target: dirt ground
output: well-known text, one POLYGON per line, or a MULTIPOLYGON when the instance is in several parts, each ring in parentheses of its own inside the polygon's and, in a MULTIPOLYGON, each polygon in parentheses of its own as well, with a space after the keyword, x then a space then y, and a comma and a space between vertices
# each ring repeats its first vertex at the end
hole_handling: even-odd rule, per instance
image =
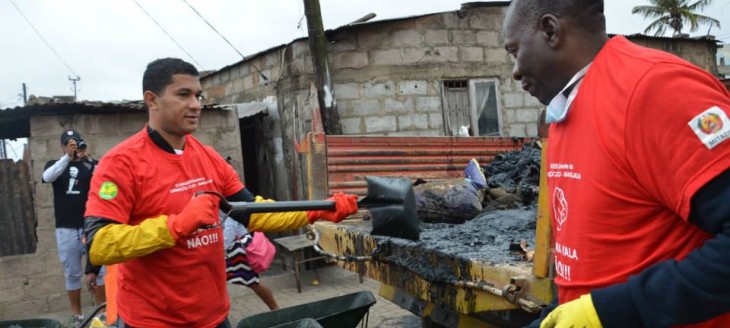
MULTIPOLYGON (((375 296, 376 302, 369 310, 367 327, 376 328, 416 328, 421 327, 421 318, 401 308, 388 300, 377 295, 380 287, 380 282, 365 278, 362 285, 359 281, 357 274, 332 265, 318 269, 318 284, 313 284, 316 275, 311 271, 305 271, 302 276, 303 281, 302 292, 298 294, 294 277, 290 271, 282 271, 280 266, 275 262, 270 271, 262 277, 262 282, 271 288, 277 301, 282 308, 311 302, 315 302, 338 296, 364 291, 370 292, 375 296)), ((266 313, 268 309, 249 288, 236 285, 229 285, 229 294, 231 302, 231 307, 229 318, 234 327, 242 319, 260 313, 266 313)), ((64 311, 53 313, 39 313, 17 318, 0 318, 0 320, 46 319, 55 320, 62 324, 66 324, 70 316, 69 312, 64 311)), ((85 313, 90 313, 94 308, 88 307, 83 309, 85 313)))

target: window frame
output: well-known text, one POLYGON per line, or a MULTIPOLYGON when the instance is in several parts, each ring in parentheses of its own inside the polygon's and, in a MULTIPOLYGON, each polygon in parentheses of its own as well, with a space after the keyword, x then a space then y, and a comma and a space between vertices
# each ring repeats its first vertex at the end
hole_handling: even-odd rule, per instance
POLYGON ((468 121, 470 126, 470 136, 479 137, 480 135, 478 123, 479 117, 477 112, 476 85, 480 83, 492 83, 494 86, 496 100, 497 122, 498 132, 484 136, 504 137, 504 133, 503 129, 504 125, 502 110, 499 78, 491 77, 484 78, 463 78, 459 79, 453 78, 445 78, 440 81, 441 88, 442 114, 444 118, 444 122, 443 127, 445 135, 450 136, 458 136, 458 127, 453 127, 449 125, 453 122, 448 118, 452 114, 449 110, 447 83, 461 82, 465 83, 466 95, 466 104, 469 108, 462 113, 469 115, 468 121))

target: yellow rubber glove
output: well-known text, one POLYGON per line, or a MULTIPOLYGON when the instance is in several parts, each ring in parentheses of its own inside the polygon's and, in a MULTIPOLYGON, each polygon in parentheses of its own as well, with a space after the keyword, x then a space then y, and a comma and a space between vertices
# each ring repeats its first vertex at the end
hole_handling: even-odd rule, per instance
MULTIPOLYGON (((277 232, 288 231, 300 228, 309 224, 306 211, 298 211, 294 212, 261 213, 251 214, 249 224, 247 227, 248 231, 252 233, 256 231, 267 232, 277 232)), ((260 196, 255 196, 255 202, 275 202, 271 199, 265 199, 260 196)))
POLYGON ((94 238, 89 251, 90 262, 95 265, 107 265, 119 263, 138 257, 146 255, 161 249, 172 248, 175 244, 175 240, 168 227, 168 216, 161 216, 147 219, 138 225, 134 226, 122 224, 109 224, 98 230, 94 238))
POLYGON ((140 224, 134 226, 123 224, 109 224, 99 229, 96 233, 89 251, 90 262, 95 265, 107 265, 119 263, 138 257, 144 256, 161 249, 172 248, 177 240, 190 234, 202 226, 220 223, 217 213, 217 198, 211 195, 201 195, 190 200, 180 213, 160 216, 143 220, 140 224))
POLYGON ((554 309, 541 323, 540 328, 603 328, 592 301, 591 294, 585 294, 579 298, 561 305, 554 309))

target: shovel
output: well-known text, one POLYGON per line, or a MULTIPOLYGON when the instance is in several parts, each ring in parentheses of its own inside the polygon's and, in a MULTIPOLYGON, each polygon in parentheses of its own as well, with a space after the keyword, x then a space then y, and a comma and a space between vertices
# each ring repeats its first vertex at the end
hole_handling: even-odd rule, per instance
MULTIPOLYGON (((414 195, 410 178, 391 178, 372 176, 366 176, 368 190, 367 195, 358 201, 358 206, 369 210, 372 217, 372 235, 376 235, 409 239, 417 242, 420 233, 419 222, 416 210, 414 195)), ((263 213, 318 210, 335 210, 335 202, 326 200, 302 201, 252 202, 228 202, 222 198, 221 210, 228 213, 263 213)))

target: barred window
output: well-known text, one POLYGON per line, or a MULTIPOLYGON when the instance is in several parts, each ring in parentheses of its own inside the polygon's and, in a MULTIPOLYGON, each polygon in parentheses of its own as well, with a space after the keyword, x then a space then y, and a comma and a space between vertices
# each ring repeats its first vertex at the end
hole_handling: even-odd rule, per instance
POLYGON ((444 125, 446 134, 454 136, 458 134, 459 130, 462 126, 468 127, 470 136, 501 136, 501 121, 498 98, 498 79, 472 79, 470 80, 443 80, 443 91, 442 95, 444 112, 444 125))

